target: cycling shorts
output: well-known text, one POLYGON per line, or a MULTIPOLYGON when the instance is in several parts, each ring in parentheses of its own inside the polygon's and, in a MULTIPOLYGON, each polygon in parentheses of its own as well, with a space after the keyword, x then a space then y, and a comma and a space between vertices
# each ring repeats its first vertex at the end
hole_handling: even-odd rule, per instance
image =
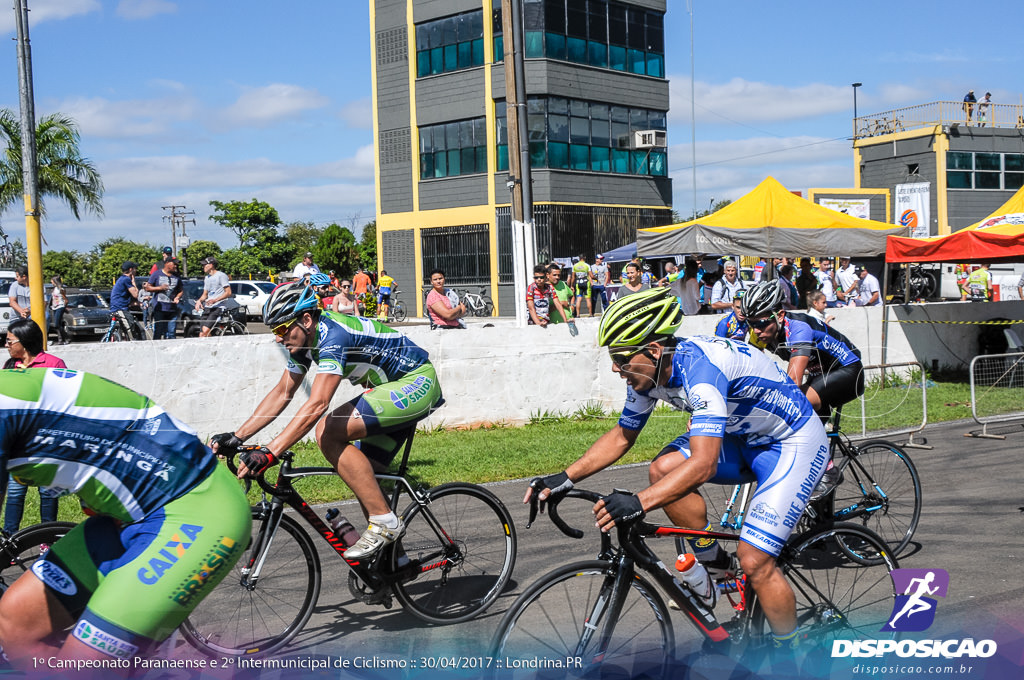
POLYGON ((803 387, 812 389, 817 393, 821 401, 822 407, 819 412, 828 415, 833 408, 837 408, 863 395, 864 391, 864 374, 862 362, 856 362, 846 366, 834 366, 828 370, 820 373, 811 375, 803 387))
POLYGON ((251 524, 250 506, 239 484, 227 468, 219 465, 196 487, 139 521, 124 526, 109 516, 92 516, 54 544, 45 557, 35 562, 31 569, 77 622, 68 635, 114 658, 130 658, 170 635, 209 592, 229 573, 250 540, 251 524))
POLYGON ((219 307, 213 306, 215 307, 207 307, 203 310, 201 318, 201 324, 203 328, 210 328, 214 326, 220 318, 222 313, 224 314, 225 318, 230 318, 230 313, 219 307))
POLYGON ((348 403, 352 405, 364 421, 368 434, 356 444, 369 459, 385 466, 389 464, 415 427, 415 423, 426 417, 444 402, 434 367, 428 362, 397 380, 374 387, 348 403))
POLYGON ((575 285, 575 292, 577 297, 589 297, 590 293, 590 285, 589 281, 577 281, 575 285))
MULTIPOLYGON (((809 419, 801 429, 784 440, 763 446, 750 447, 743 438, 727 434, 723 437, 716 474, 708 481, 716 484, 729 485, 757 482, 757 488, 752 498, 740 532, 739 539, 776 558, 796 525, 829 460, 827 437, 823 427, 817 419, 809 419)), ((688 433, 677 438, 660 452, 658 456, 681 454, 686 458, 690 458, 689 437, 688 433)))

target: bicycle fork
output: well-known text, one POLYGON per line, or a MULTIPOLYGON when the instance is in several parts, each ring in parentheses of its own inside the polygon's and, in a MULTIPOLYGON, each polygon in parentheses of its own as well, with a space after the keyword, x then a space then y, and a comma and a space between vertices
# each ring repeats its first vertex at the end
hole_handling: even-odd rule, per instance
POLYGON ((573 655, 580 658, 586 654, 595 633, 600 629, 600 637, 596 648, 591 655, 590 663, 599 665, 603 660, 616 627, 634 572, 634 562, 627 558, 620 558, 617 562, 614 574, 607 574, 599 594, 591 610, 584 621, 582 632, 573 655))
POLYGON ((284 508, 283 504, 277 503, 265 504, 261 512, 268 514, 250 549, 250 555, 248 563, 240 569, 241 573, 240 584, 248 590, 255 590, 281 520, 284 508))

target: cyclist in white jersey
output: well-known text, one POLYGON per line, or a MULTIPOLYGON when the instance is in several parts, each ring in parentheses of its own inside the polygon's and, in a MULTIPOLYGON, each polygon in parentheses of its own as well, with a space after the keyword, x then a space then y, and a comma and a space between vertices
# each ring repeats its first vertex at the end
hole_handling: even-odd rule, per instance
MULTIPOLYGON (((815 412, 796 384, 770 359, 746 343, 722 338, 674 336, 684 317, 676 299, 664 288, 635 293, 612 304, 600 322, 598 344, 609 347, 614 371, 627 381, 626 402, 618 423, 562 473, 533 480, 524 500, 528 501, 536 490, 541 500, 567 492, 576 483, 620 459, 632 447, 659 399, 691 414, 689 430, 667 445, 650 465, 651 486, 634 495, 618 492, 610 493, 593 507, 599 528, 606 532, 618 522, 636 521, 655 508, 663 508, 674 524, 699 530, 708 528, 706 505, 697 488, 705 482, 732 484, 757 481, 758 485, 740 534, 738 556, 744 572, 758 595, 779 648, 796 646, 797 626, 794 593, 775 563, 829 460, 827 438, 815 412)), ((703 539, 690 544, 713 578, 728 577, 731 559, 716 542, 703 539)))

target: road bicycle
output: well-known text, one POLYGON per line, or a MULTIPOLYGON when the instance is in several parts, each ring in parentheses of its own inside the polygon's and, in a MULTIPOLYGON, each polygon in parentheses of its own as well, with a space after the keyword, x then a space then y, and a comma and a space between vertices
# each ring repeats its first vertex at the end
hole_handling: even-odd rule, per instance
POLYGON ((492 315, 494 308, 493 300, 486 294, 487 286, 482 286, 476 294, 468 291, 457 291, 461 303, 465 305, 469 315, 480 317, 487 317, 492 315))
MULTIPOLYGON (((412 500, 401 515, 407 529, 399 540, 383 549, 368 563, 345 559, 350 571, 347 585, 355 598, 368 604, 392 605, 392 595, 409 612, 431 624, 456 623, 472 619, 488 608, 507 586, 516 560, 516 533, 512 519, 502 501, 481 486, 456 482, 428 489, 416 488, 406 474, 412 438, 411 432, 396 473, 375 475, 389 486, 390 506, 396 512, 403 492, 412 500)), ((254 479, 263 492, 263 500, 252 508, 253 527, 251 540, 233 571, 200 604, 180 628, 187 641, 208 656, 262 656, 282 649, 303 627, 314 610, 321 587, 321 562, 312 538, 297 520, 283 511, 289 505, 340 559, 348 546, 303 499, 292 483, 305 477, 337 475, 331 467, 293 467, 293 452, 283 453, 276 482, 272 483, 261 474, 254 479)))
POLYGON ((149 339, 145 329, 135 318, 130 312, 112 311, 110 321, 108 327, 103 337, 101 338, 101 342, 109 342, 134 341, 149 339))
POLYGON ((0 595, 22 575, 26 572, 37 559, 46 553, 50 546, 65 535, 76 525, 68 522, 47 522, 28 527, 13 534, 2 532, 0 536, 0 595))
POLYGON ((899 271, 896 277, 893 295, 894 301, 925 299, 930 299, 938 293, 938 282, 935 272, 923 268, 919 265, 909 265, 904 269, 899 271), (909 297, 906 299, 908 271, 910 282, 909 297))
MULTIPOLYGON (((247 335, 248 331, 246 325, 236 320, 229 310, 218 307, 211 318, 212 326, 209 335, 217 337, 228 335, 247 335)), ((202 317, 185 317, 185 324, 184 337, 199 337, 203 327, 202 317)))
MULTIPOLYGON (((524 590, 504 615, 492 640, 490 654, 495 659, 531 658, 570 661, 559 677, 602 677, 605 670, 615 677, 700 677, 703 664, 714 670, 727 656, 755 671, 767 658, 771 635, 761 603, 742 574, 717 585, 724 593, 715 609, 709 609, 647 545, 648 538, 716 538, 727 548, 738 541, 737 534, 690 530, 639 521, 600 535, 600 551, 596 559, 574 562, 550 571, 524 590), (666 600, 678 608, 690 627, 676 632, 666 600)), ((800 647, 827 656, 833 639, 888 637, 879 630, 888 621, 896 598, 890 572, 899 566, 882 539, 866 528, 846 523, 818 527, 789 539, 776 561, 795 593, 800 647)), ((549 503, 549 517, 563 533, 576 539, 584 535, 560 518, 558 502, 549 503)), ((601 494, 574 488, 564 497, 596 502, 601 494)), ((530 527, 537 514, 536 494, 530 507, 530 527)))

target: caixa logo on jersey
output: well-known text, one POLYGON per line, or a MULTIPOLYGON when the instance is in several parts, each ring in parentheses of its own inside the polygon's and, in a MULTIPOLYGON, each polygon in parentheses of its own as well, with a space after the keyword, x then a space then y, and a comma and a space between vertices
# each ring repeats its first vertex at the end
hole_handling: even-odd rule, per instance
MULTIPOLYGON (((934 623, 940 598, 946 597, 950 580, 948 572, 937 568, 897 569, 890 572, 893 581, 895 594, 892 610, 879 632, 888 633, 920 632, 926 630, 934 623)), ((998 649, 994 640, 955 639, 935 640, 891 639, 833 640, 831 657, 879 657, 892 653, 899 657, 986 658, 993 656, 998 649)))

